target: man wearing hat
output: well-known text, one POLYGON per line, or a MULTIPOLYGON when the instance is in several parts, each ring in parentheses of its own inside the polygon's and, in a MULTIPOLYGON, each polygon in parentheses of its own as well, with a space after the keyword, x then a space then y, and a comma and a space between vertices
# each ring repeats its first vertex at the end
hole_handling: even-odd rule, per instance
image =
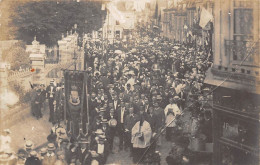
POLYGON ((39 160, 40 158, 41 162, 46 158, 47 152, 47 148, 43 147, 45 148, 41 148, 39 154, 40 152, 39 160))
POLYGON ((105 136, 102 132, 102 130, 96 132, 97 135, 94 142, 93 143, 91 148, 98 154, 98 160, 99 164, 105 164, 105 162, 106 162, 109 151, 109 146, 108 148, 107 140, 105 136))
POLYGON ((42 165, 54 165, 56 161, 55 149, 55 145, 53 143, 49 143, 48 145, 46 157, 44 160, 43 158, 42 165))
POLYGON ((87 138, 83 137, 82 137, 79 142, 79 147, 78 147, 76 152, 77 158, 82 165, 89 164, 90 164, 91 159, 90 161, 89 145, 89 142, 87 138))
POLYGON ((101 124, 101 117, 100 116, 96 116, 94 121, 92 122, 90 130, 92 131, 92 135, 94 136, 95 135, 95 131, 98 129, 100 129, 102 125, 101 124))
POLYGON ((29 140, 28 139, 25 143, 24 148, 25 146, 25 150, 27 154, 26 155, 27 158, 32 150, 33 146, 33 142, 29 140))
POLYGON ((101 128, 104 133, 105 137, 108 139, 110 136, 110 130, 108 126, 108 120, 107 119, 103 119, 101 122, 102 126, 102 128, 101 128))
POLYGON ((41 161, 40 160, 37 156, 37 152, 33 150, 33 151, 30 152, 30 156, 26 159, 25 164, 26 165, 41 165, 41 161))

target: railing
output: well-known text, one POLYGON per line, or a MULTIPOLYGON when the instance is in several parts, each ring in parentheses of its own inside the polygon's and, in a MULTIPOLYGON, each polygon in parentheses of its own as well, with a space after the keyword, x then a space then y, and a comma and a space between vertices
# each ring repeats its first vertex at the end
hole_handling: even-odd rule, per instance
POLYGON ((8 76, 8 79, 7 77, 8 82, 14 81, 18 79, 19 78, 25 77, 29 76, 33 74, 33 72, 26 70, 28 71, 16 72, 15 72, 8 76))
POLYGON ((231 63, 239 64, 243 61, 242 65, 256 66, 260 66, 259 61, 259 42, 247 41, 228 40, 225 40, 225 55, 229 57, 231 63))

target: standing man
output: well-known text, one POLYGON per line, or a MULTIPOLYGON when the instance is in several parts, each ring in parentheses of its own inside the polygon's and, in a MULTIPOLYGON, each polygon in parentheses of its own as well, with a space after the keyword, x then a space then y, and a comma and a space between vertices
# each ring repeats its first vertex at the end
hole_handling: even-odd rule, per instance
POLYGON ((43 165, 54 165, 57 159, 56 160, 56 156, 54 152, 55 152, 55 145, 53 143, 49 143, 48 146, 48 147, 47 151, 48 149, 45 159, 43 159, 42 164, 43 165))
POLYGON ((116 132, 116 128, 117 122, 114 109, 110 109, 110 112, 108 116, 109 125, 110 133, 110 138, 109 136, 108 141, 110 148, 111 152, 113 153, 113 147, 114 137, 116 132))
POLYGON ((49 104, 50 113, 49 122, 52 122, 53 124, 55 123, 54 114, 54 103, 56 88, 54 85, 54 81, 52 80, 46 90, 47 94, 47 97, 49 104))
POLYGON ((120 100, 118 98, 117 94, 114 94, 113 101, 113 107, 116 112, 119 108, 120 106, 120 100))
POLYGON ((42 106, 43 111, 47 110, 46 109, 45 101, 46 99, 46 94, 45 85, 43 84, 40 85, 41 95, 40 93, 42 106))
POLYGON ((126 117, 125 123, 125 127, 126 141, 126 147, 129 147, 130 149, 130 154, 132 157, 132 149, 133 147, 131 143, 131 132, 133 127, 137 121, 138 120, 138 116, 135 114, 134 113, 134 108, 132 107, 129 108, 129 113, 126 117))
POLYGON ((89 143, 88 140, 85 138, 81 138, 79 143, 80 145, 77 150, 77 158, 79 162, 83 165, 88 164, 90 164, 91 158, 90 160, 89 145, 88 147, 89 143))
POLYGON ((41 91, 39 88, 36 92, 38 93, 36 95, 34 99, 33 97, 33 112, 34 116, 38 119, 37 120, 42 117, 41 109, 42 105, 42 102, 41 91))
POLYGON ((123 149, 123 145, 125 141, 125 137, 124 134, 125 130, 124 127, 125 119, 127 115, 126 107, 125 106, 124 102, 121 102, 121 107, 118 109, 117 114, 117 122, 118 122, 117 126, 117 130, 119 138, 119 149, 121 150, 123 149))

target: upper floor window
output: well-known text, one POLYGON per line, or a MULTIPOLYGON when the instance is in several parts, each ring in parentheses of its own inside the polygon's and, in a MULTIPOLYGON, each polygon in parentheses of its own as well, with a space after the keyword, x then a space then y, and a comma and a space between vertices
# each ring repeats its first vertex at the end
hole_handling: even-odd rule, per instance
POLYGON ((254 20, 255 22, 253 15, 253 5, 254 3, 247 1, 235 0, 234 3, 234 25, 233 42, 229 43, 232 49, 230 52, 234 52, 232 54, 232 60, 240 62, 243 61, 243 64, 251 64, 257 62, 259 59, 259 55, 257 49, 258 44, 254 42, 253 38, 254 34, 253 32, 254 30, 254 20))
POLYGON ((234 40, 243 40, 243 41, 247 40, 251 40, 253 36, 253 9, 243 8, 236 8, 238 9, 234 9, 234 40))

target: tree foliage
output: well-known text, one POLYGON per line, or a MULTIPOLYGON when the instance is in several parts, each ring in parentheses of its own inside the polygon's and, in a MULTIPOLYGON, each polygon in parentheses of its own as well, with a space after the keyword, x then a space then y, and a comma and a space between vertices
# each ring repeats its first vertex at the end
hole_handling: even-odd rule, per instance
POLYGON ((30 62, 29 55, 26 51, 26 47, 24 42, 18 41, 20 42, 15 43, 13 46, 8 49, 3 51, 2 55, 3 61, 5 61, 11 64, 11 69, 17 70, 21 67, 23 68, 28 67, 30 66, 30 62))
POLYGON ((74 24, 77 24, 77 31, 80 35, 84 32, 90 32, 93 30, 98 30, 102 25, 102 15, 105 19, 105 12, 101 10, 101 3, 95 2, 74 2, 76 1, 67 2, 41 1, 39 2, 29 2, 21 4, 16 7, 15 11, 11 18, 12 18, 12 25, 18 28, 15 34, 16 38, 26 41, 27 43, 31 43, 34 36, 37 36, 37 40, 44 44, 48 46, 52 46, 56 44, 59 39, 61 39, 62 33, 66 34, 66 32, 74 28, 74 24))

